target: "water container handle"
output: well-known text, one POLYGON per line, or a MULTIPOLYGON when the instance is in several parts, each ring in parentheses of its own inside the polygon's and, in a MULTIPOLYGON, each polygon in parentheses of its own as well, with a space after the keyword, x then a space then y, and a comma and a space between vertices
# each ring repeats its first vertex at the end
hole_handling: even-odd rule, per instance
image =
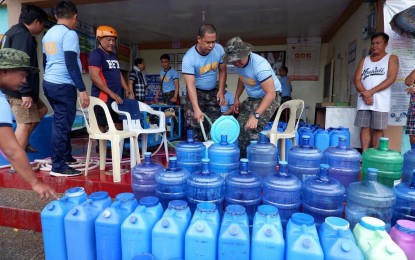
POLYGON ((116 208, 116 209, 120 208, 121 204, 122 204, 121 201, 117 201, 117 200, 113 202, 111 206, 112 208, 116 208))
POLYGON ((66 201, 70 198, 66 195, 65 195, 61 197, 57 200, 62 201, 66 201))

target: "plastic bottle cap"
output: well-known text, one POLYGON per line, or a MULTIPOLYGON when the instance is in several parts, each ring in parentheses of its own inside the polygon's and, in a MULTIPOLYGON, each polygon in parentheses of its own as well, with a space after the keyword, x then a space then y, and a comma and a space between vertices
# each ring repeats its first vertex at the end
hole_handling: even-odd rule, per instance
POLYGON ((273 236, 273 232, 272 229, 268 228, 264 231, 264 232, 267 237, 272 237, 273 236))
POLYGON ((161 226, 165 228, 167 228, 170 224, 169 220, 167 219, 163 219, 161 222, 161 226))
POLYGON ((105 210, 103 213, 103 217, 108 218, 111 216, 111 212, 109 210, 105 210))
POLYGON ((310 248, 312 244, 311 240, 307 238, 305 238, 302 242, 302 247, 306 249, 310 248))
POLYGON ((295 213, 291 215, 291 220, 294 224, 301 225, 306 224, 304 225, 310 226, 314 224, 314 219, 312 216, 305 213, 295 213))
POLYGON ((385 250, 386 248, 386 252, 390 254, 395 254, 397 251, 397 247, 395 245, 391 244, 387 244, 385 250))
POLYGON ((135 198, 133 193, 125 192, 126 193, 121 193, 116 196, 115 199, 117 201, 123 202, 123 203, 134 200, 135 198))
POLYGON ((52 211, 55 209, 55 205, 54 204, 50 204, 49 206, 48 204, 47 210, 52 211))
POLYGON ((397 230, 401 231, 408 234, 415 235, 415 222, 413 221, 401 219, 397 221, 395 226, 397 230))
POLYGON ((136 223, 137 221, 137 217, 135 216, 130 216, 129 221, 131 223, 136 223))
POLYGON ((359 223, 361 226, 365 228, 373 231, 380 230, 385 230, 385 223, 381 220, 373 217, 369 217, 365 216, 365 217, 360 218, 359 223))
POLYGON ((96 200, 100 200, 104 199, 108 197, 108 192, 104 191, 97 191, 99 192, 95 192, 91 194, 90 193, 89 199, 96 200))
POLYGON ((239 230, 237 226, 233 225, 232 225, 229 230, 229 232, 232 236, 236 236, 239 232, 239 230))
POLYGON ((152 196, 146 196, 148 197, 144 197, 140 199, 139 204, 147 207, 151 207, 156 206, 159 202, 159 198, 152 196))
POLYGON ((331 229, 336 230, 348 230, 350 225, 348 221, 338 217, 327 217, 325 220, 325 222, 331 229))
POLYGON ((341 245, 341 249, 345 252, 349 252, 352 248, 351 244, 348 242, 343 242, 341 245))
POLYGON ((75 197, 80 196, 84 194, 85 194, 84 188, 82 187, 73 187, 75 188, 71 188, 67 190, 66 189, 65 195, 69 197, 75 197))
POLYGON ((196 231, 201 232, 203 232, 205 229, 204 225, 202 223, 198 223, 195 228, 196 228, 196 231))

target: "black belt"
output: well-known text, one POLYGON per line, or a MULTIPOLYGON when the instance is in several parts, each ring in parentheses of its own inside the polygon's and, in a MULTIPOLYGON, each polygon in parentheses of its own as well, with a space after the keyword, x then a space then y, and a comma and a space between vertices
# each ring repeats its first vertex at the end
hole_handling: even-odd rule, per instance
POLYGON ((209 93, 217 90, 218 89, 214 88, 210 90, 204 90, 197 88, 195 89, 198 91, 200 91, 204 93, 209 93))
POLYGON ((264 98, 262 97, 257 97, 259 98, 252 97, 248 97, 249 102, 250 101, 261 100, 264 98))

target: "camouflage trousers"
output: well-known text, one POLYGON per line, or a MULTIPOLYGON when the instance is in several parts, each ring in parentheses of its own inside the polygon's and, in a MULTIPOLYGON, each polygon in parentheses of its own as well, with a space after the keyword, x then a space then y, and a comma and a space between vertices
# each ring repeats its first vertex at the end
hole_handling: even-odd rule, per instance
POLYGON ((258 140, 258 135, 264 128, 267 124, 269 120, 274 113, 278 108, 280 104, 281 97, 278 95, 267 109, 261 116, 262 117, 258 120, 258 124, 256 129, 246 129, 245 126, 250 116, 252 116, 262 101, 262 98, 256 99, 252 98, 248 98, 244 101, 240 107, 240 111, 239 116, 237 120, 240 126, 240 132, 238 140, 238 144, 240 149, 240 154, 241 158, 246 158, 247 155, 246 150, 247 146, 249 145, 251 140, 258 140))
POLYGON ((175 92, 174 90, 169 92, 163 93, 162 94, 162 102, 169 105, 176 105, 175 103, 171 102, 172 97, 173 98, 175 92))
MULTIPOLYGON (((214 89, 210 91, 205 91, 197 90, 197 98, 200 109, 204 113, 211 119, 212 123, 221 116, 221 110, 217 100, 217 89, 214 89)), ((186 98, 185 113, 184 113, 186 124, 187 129, 191 129, 194 130, 194 139, 197 141, 205 141, 200 127, 200 123, 194 119, 194 113, 192 105, 188 96, 186 98)), ((204 127, 208 140, 210 139, 210 130, 211 126, 205 118, 203 122, 204 127)))

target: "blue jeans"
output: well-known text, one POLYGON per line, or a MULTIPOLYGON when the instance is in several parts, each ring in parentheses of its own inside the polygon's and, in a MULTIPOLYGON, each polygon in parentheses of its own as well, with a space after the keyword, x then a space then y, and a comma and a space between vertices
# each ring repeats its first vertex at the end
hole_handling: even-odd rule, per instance
POLYGON ((73 122, 74 122, 76 111, 77 90, 74 85, 66 84, 56 84, 48 82, 44 80, 43 83, 43 90, 50 104, 53 109, 54 113, 51 135, 51 149, 52 171, 57 172, 65 171, 69 167, 66 163, 67 160, 73 156, 71 154, 72 150, 70 140, 70 134, 73 122))

